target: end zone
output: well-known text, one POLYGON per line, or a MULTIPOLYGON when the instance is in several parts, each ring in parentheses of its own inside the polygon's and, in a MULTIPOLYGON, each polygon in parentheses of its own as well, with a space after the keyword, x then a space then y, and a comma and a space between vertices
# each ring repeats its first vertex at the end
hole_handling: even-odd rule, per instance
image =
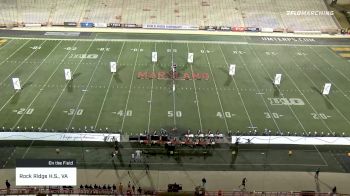
POLYGON ((0 46, 4 44, 7 40, 3 39, 0 39, 0 46))

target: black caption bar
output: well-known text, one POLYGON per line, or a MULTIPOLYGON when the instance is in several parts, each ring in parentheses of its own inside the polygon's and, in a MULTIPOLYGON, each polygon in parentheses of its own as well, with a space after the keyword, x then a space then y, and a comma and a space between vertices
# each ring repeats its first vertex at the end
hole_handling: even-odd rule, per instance
POLYGON ((68 159, 17 159, 16 162, 16 167, 76 167, 76 160, 68 159))

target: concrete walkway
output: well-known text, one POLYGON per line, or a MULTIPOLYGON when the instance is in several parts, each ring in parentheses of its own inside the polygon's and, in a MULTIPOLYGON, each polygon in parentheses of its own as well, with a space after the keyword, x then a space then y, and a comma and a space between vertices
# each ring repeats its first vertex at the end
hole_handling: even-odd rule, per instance
MULTIPOLYGON (((184 191, 193 191, 195 186, 201 185, 201 180, 204 176, 207 181, 206 187, 208 191, 215 191, 220 190, 225 191, 240 190, 239 186, 243 177, 247 178, 246 190, 251 191, 305 191, 330 192, 335 185, 339 193, 350 193, 350 173, 344 173, 320 173, 318 182, 314 177, 314 173, 302 172, 286 172, 264 171, 260 172, 254 171, 163 171, 151 170, 148 175, 144 170, 133 170, 129 172, 126 170, 107 170, 85 169, 78 169, 77 185, 84 184, 118 184, 122 182, 125 188, 129 181, 137 187, 140 186, 144 189, 166 190, 169 183, 177 183, 182 185, 184 191)), ((2 183, 7 179, 15 186, 15 169, 0 169, 0 179, 2 183)), ((1 183, 0 188, 4 188, 5 184, 1 183)))

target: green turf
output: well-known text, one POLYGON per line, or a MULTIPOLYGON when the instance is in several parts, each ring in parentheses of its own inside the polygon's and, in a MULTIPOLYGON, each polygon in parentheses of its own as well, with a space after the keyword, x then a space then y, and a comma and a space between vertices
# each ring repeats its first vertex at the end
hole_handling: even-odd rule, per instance
POLYGON ((175 43, 165 42, 158 43, 130 41, 125 42, 109 41, 41 40, 25 40, 13 39, 0 46, 0 127, 15 130, 30 130, 32 126, 37 129, 59 131, 92 129, 104 132, 107 127, 109 131, 128 133, 137 133, 149 130, 171 129, 175 127, 179 130, 204 130, 237 131, 246 132, 255 127, 260 133, 266 128, 276 131, 291 132, 300 134, 304 132, 349 133, 350 115, 348 108, 350 101, 350 67, 348 61, 340 57, 326 46, 289 46, 242 44, 175 43), (143 71, 169 71, 172 61, 178 64, 179 73, 209 73, 209 80, 175 80, 176 92, 171 91, 173 80, 137 79, 137 73, 143 71), (271 105, 271 98, 285 99, 296 98, 301 99, 306 105, 271 105), (18 92, 13 91, 11 77, 19 77, 24 88, 18 92), (320 92, 325 82, 333 83, 330 96, 322 96, 320 92), (272 83, 275 73, 283 73, 282 85, 275 89, 272 83), (73 81, 65 82, 63 68, 70 68, 73 73, 73 81), (109 71, 109 61, 118 61, 118 71, 114 76, 109 71), (73 58, 78 54, 98 54, 98 59, 87 59, 73 58), (232 78, 228 74, 228 64, 237 64, 236 76, 232 78), (188 51, 195 53, 193 66, 186 63, 188 51), (151 61, 151 51, 157 51, 159 61, 155 65, 151 61), (218 114, 226 113, 226 117, 219 118, 218 114), (99 48, 110 48, 103 51, 99 48), (32 48, 40 45, 40 49, 32 48), (70 47, 76 50, 66 50, 70 47), (240 51, 237 55, 234 51, 240 51))

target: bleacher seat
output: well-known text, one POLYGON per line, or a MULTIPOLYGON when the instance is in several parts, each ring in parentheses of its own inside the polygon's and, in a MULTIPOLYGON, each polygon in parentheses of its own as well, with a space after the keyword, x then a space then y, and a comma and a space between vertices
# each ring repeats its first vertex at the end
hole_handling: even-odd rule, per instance
POLYGON ((61 25, 65 22, 83 22, 106 23, 143 24, 161 24, 184 25, 209 26, 223 26, 273 28, 284 28, 296 30, 326 30, 339 28, 333 16, 321 15, 323 16, 305 16, 287 15, 287 11, 312 10, 323 11, 327 11, 327 7, 324 0, 258 0, 180 0, 88 0, 16 0, 0 0, 0 25, 35 23, 61 25))

